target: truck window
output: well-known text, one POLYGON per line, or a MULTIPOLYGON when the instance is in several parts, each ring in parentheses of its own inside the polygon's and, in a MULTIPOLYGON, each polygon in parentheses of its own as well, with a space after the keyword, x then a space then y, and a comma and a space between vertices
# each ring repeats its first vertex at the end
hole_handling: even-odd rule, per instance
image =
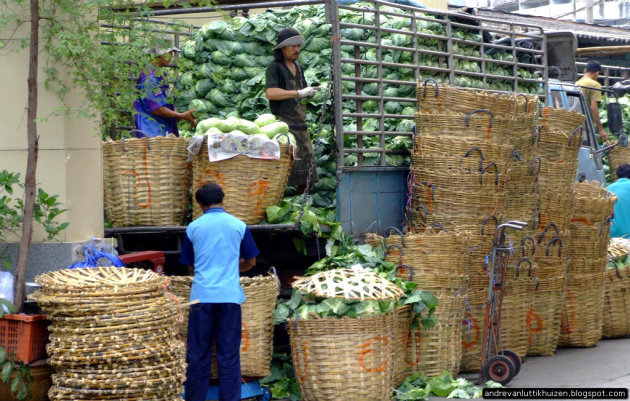
MULTIPOLYGON (((580 113, 586 116, 588 116, 589 111, 586 107, 586 105, 582 102, 582 98, 577 94, 571 93, 567 93, 568 103, 567 109, 573 111, 580 113)), ((595 140, 592 136, 592 130, 586 129, 587 128, 584 124, 583 129, 583 137, 582 146, 593 147, 595 143, 595 140)), ((589 120, 588 121, 588 117, 584 123, 587 124, 589 120)))

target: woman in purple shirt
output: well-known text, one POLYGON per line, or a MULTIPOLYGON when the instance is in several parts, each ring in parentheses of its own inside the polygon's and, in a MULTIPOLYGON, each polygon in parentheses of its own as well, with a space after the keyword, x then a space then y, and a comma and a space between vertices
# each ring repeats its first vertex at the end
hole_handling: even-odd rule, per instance
POLYGON ((174 47, 164 49, 150 49, 147 53, 155 55, 149 67, 139 75, 136 87, 143 96, 134 102, 134 108, 136 112, 135 121, 137 132, 137 137, 150 136, 148 137, 163 136, 170 134, 179 135, 177 124, 179 120, 189 121, 194 128, 197 122, 193 114, 196 110, 189 110, 181 113, 176 111, 173 104, 169 103, 167 99, 170 93, 169 86, 162 75, 158 76, 155 69, 168 66, 172 57, 172 53, 180 50, 174 47))

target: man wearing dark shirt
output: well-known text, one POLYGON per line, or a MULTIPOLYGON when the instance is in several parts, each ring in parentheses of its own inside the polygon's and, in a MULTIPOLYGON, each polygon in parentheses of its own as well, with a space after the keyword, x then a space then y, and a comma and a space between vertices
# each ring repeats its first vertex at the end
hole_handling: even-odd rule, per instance
MULTIPOLYGON (((299 192, 303 192, 306 188, 306 181, 309 169, 314 160, 314 155, 310 136, 307 130, 306 121, 306 107, 300 100, 313 97, 319 88, 313 87, 308 87, 304 75, 303 68, 296 62, 301 47, 304 43, 304 38, 294 28, 286 28, 278 33, 277 46, 273 47, 275 60, 268 67, 266 73, 266 96, 269 100, 271 112, 280 120, 286 122, 289 126, 290 132, 294 135, 298 149, 298 160, 293 164, 288 185, 297 186, 299 192)), ((314 167, 312 182, 316 182, 318 178, 314 167)))
POLYGON ((188 225, 183 243, 179 262, 194 269, 190 300, 200 302, 190 307, 187 343, 187 368, 185 388, 185 401, 205 401, 210 381, 211 370, 212 344, 216 341, 216 356, 218 364, 219 394, 219 401, 241 401, 240 345, 241 335, 241 305, 245 300, 245 295, 239 283, 239 271, 247 271, 254 266, 259 252, 251 234, 245 223, 225 211, 222 204, 224 196, 222 188, 218 184, 208 183, 197 190, 195 198, 205 213, 188 225))

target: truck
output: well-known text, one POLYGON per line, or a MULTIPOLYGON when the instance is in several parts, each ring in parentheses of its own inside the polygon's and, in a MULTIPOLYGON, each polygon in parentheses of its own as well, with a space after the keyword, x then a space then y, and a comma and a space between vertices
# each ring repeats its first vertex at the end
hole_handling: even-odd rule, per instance
MULTIPOLYGON (((404 215, 409 165, 401 161, 410 153, 400 143, 411 143, 414 134, 413 113, 416 103, 416 85, 428 79, 447 84, 495 91, 537 94, 546 105, 579 111, 586 115, 577 179, 604 181, 602 153, 594 131, 588 106, 580 90, 572 84, 577 76, 575 61, 576 38, 571 32, 546 32, 535 24, 512 23, 490 18, 479 17, 467 12, 451 12, 425 9, 378 0, 366 0, 357 5, 351 1, 321 0, 289 0, 224 6, 222 10, 231 12, 313 5, 322 6, 330 29, 331 64, 328 82, 332 103, 331 123, 335 141, 336 167, 336 201, 337 217, 345 231, 360 240, 367 232, 382 232, 388 227, 400 227, 404 215)), ((182 228, 163 230, 155 228, 106 229, 106 233, 124 242, 123 235, 171 232, 181 236, 182 228)), ((155 18, 177 13, 197 13, 215 11, 211 7, 177 11, 169 10, 155 11, 155 18)), ((255 228, 262 236, 271 231, 291 231, 291 227, 260 227, 255 228)), ((174 36, 174 45, 189 39, 174 36)), ((178 245, 170 253, 178 253, 178 245)))

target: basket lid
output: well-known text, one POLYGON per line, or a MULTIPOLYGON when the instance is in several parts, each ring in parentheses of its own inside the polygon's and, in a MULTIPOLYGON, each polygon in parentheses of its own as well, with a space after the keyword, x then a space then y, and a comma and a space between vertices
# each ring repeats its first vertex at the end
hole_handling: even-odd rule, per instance
POLYGON ((337 269, 322 272, 309 277, 299 278, 292 283, 292 287, 296 290, 319 297, 328 298, 341 298, 349 300, 382 300, 402 297, 404 293, 402 289, 393 283, 368 270, 362 269, 337 269))
POLYGON ((35 281, 42 286, 43 289, 60 289, 67 292, 76 291, 82 291, 88 288, 95 288, 105 292, 115 288, 151 285, 162 285, 166 278, 148 270, 110 266, 108 267, 96 267, 69 269, 64 269, 43 274, 36 277, 35 281))

